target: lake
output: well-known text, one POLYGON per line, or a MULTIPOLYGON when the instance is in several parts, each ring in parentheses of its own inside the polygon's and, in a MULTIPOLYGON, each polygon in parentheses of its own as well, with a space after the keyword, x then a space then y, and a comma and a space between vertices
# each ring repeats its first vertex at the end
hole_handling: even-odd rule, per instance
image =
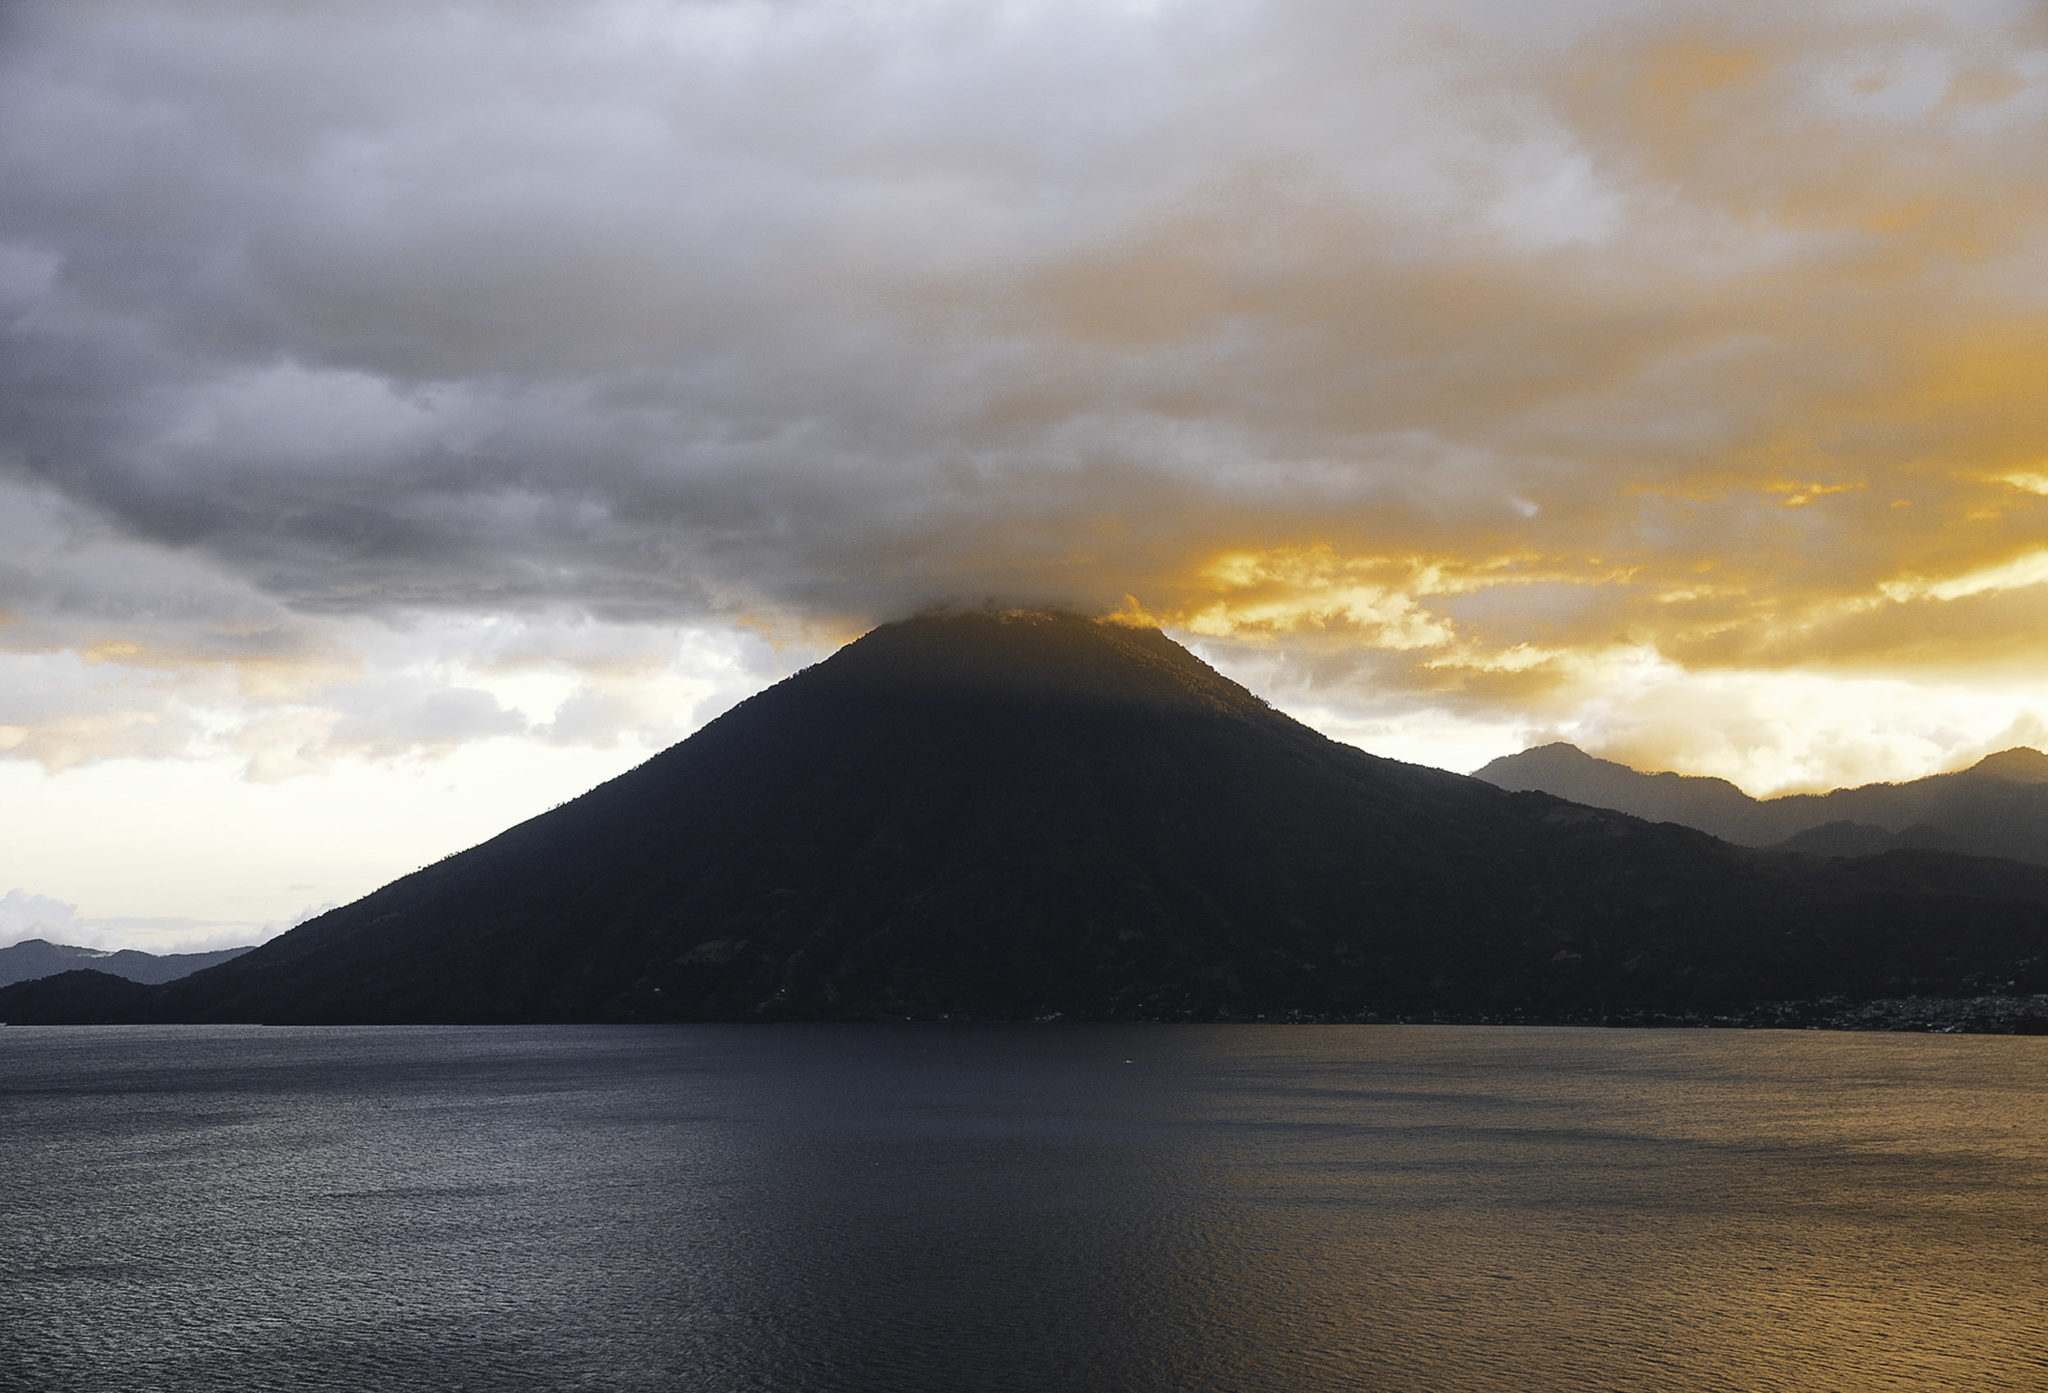
POLYGON ((0 1386, 29 1390, 586 1389, 2048 1389, 2048 1039, 1756 1032, 1400 1027, 875 1027, 0 1029, 0 1386))

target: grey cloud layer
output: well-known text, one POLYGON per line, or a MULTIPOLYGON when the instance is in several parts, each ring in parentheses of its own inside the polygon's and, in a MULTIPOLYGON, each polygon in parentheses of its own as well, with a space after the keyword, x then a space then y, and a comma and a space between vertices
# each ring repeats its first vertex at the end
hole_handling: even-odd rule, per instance
POLYGON ((11 443, 17 464, 156 540, 208 550, 295 606, 349 609, 426 604, 513 605, 566 595, 606 613, 687 615, 761 596, 860 595, 878 568, 854 536, 930 535, 926 510, 987 513, 1036 488, 1003 476, 1042 462, 962 447, 954 418, 1004 365, 960 360, 960 344, 926 339, 889 304, 938 266, 1010 260, 1043 228, 1074 236, 1089 184, 1115 204, 1123 181, 1076 171, 1030 200, 1039 155, 1080 159, 1113 110, 1072 149, 1043 151, 1027 106, 1007 129, 988 103, 1026 94, 1073 59, 1050 21, 1010 40, 956 17, 957 36, 832 21, 829 13, 705 6, 495 24, 492 11, 425 9, 262 20, 228 8, 134 24, 132 11, 49 7, 18 19, 4 92, 5 239, 15 250, 11 443))
MULTIPOLYGON (((1902 315, 1942 343, 1995 332, 2022 346, 2042 322, 2048 42, 2037 5, 1684 6, 1645 17, 1636 6, 606 4, 100 5, 15 4, 0 37, 0 479, 17 517, 0 568, 0 647, 33 653, 144 640, 182 657, 299 660, 333 650, 336 623, 433 611, 668 623, 777 612, 848 624, 940 599, 1000 596, 1198 612, 1207 560, 1230 549, 1323 545, 1358 555, 1527 556, 1682 576, 1717 556, 1739 574, 1684 612, 1625 584, 1443 612, 1498 641, 1605 642, 1697 614, 1668 644, 1770 656, 1801 609, 1911 567, 1952 571, 2024 546, 2043 512, 2017 495, 1980 524, 1940 470, 2009 468, 2033 417, 1910 404, 1949 370, 1897 343, 1902 315), (1793 517, 1765 487, 1812 478, 1867 486, 1793 517)), ((393 728, 489 730, 500 717, 476 705, 376 718, 393 728)), ((619 700, 593 689, 557 726, 598 732, 619 700)), ((1373 660, 1373 680, 1430 692, 1448 679, 1373 660)), ((1466 700, 1508 699, 1473 678, 1466 700)))

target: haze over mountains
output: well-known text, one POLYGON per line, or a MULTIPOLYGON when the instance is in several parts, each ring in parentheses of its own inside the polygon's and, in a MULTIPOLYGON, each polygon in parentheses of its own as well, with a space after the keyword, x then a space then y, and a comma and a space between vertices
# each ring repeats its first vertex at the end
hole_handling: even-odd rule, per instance
POLYGON ((106 950, 54 943, 35 937, 0 948, 0 987, 82 968, 109 974, 133 982, 148 984, 167 982, 227 961, 249 950, 245 947, 194 953, 154 954, 134 949, 106 950))
POLYGON ((1073 1017, 1102 1019, 1416 1015, 1559 1021, 1735 1011, 1774 1001, 2048 989, 2048 869, 1927 852, 1832 861, 1746 850, 1692 831, 1366 755, 1280 714, 1158 632, 1057 614, 936 613, 883 627, 737 707, 681 744, 565 805, 305 924, 225 965, 158 987, 78 971, 0 991, 0 1019, 308 1022, 1073 1017))
POLYGON ((1818 794, 1757 800, 1725 780, 1640 771, 1587 754, 1568 743, 1553 743, 1490 762, 1475 776, 1508 790, 1539 790, 1585 805, 1616 810, 1653 821, 1679 823, 1741 845, 1783 847, 1819 855, 1855 856, 1902 848, 1950 851, 2048 864, 2048 753, 2020 747, 1988 756, 1970 768, 1902 783, 1882 783, 1818 794))

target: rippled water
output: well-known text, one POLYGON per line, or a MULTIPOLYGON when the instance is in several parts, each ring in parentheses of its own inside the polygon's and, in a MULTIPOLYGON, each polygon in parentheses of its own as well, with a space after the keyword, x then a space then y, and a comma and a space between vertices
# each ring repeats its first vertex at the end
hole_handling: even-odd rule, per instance
POLYGON ((0 1385, 20 1389, 753 1388, 2021 1389, 2048 1389, 2048 1040, 1755 1033, 1402 1028, 141 1029, 0 1031, 0 1385))

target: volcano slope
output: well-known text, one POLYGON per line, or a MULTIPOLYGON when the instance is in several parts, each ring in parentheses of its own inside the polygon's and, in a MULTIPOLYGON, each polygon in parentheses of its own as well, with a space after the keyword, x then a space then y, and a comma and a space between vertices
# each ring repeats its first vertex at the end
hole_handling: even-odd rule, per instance
POLYGON ((1190 1019, 1393 1015, 1542 1020, 1737 1011, 1772 1000, 2048 990, 2048 870, 1919 851, 1837 862, 1736 848, 1702 834, 1366 755, 1286 718, 1158 632, 1060 614, 937 613, 885 626, 735 708, 687 740, 575 800, 330 912, 225 965, 154 988, 73 972, 0 991, 0 1020, 324 1022, 968 1018, 1190 1019))

